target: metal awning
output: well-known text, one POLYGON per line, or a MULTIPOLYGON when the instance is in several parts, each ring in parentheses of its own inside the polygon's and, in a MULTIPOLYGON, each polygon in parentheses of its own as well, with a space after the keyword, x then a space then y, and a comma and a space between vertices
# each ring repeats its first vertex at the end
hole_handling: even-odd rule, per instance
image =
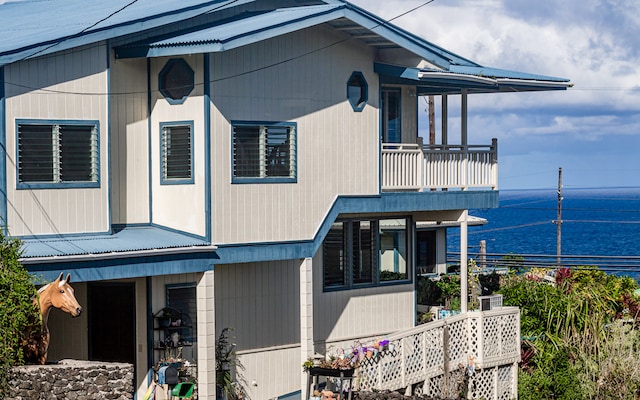
POLYGON ((486 93, 533 91, 564 90, 572 86, 569 79, 553 77, 479 66, 472 66, 450 65, 447 70, 423 69, 375 62, 374 71, 379 74, 382 83, 412 85, 417 87, 417 95, 460 94, 464 89, 469 93, 486 93))

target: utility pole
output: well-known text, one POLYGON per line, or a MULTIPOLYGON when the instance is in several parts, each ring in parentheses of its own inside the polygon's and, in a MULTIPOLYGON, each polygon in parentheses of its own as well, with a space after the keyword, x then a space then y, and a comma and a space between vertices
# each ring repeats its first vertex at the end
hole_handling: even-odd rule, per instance
POLYGON ((434 96, 428 96, 428 104, 429 126, 429 144, 434 146, 435 142, 435 111, 434 96))
POLYGON ((557 194, 558 198, 557 213, 557 220, 553 222, 557 225, 557 238, 556 242, 557 250, 557 266, 560 267, 561 265, 561 257, 562 253, 561 246, 561 239, 562 217, 562 199, 563 201, 562 192, 562 169, 560 166, 558 173, 558 185, 557 194))

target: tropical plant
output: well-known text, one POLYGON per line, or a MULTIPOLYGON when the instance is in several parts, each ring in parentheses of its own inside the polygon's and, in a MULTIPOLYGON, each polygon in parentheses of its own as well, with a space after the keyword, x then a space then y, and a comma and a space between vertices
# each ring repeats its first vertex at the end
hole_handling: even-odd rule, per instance
POLYGON ((28 333, 40 329, 41 322, 38 308, 32 303, 37 293, 31 277, 18 260, 21 254, 21 240, 7 237, 2 229, 0 229, 0 399, 5 391, 9 367, 24 364, 23 344, 28 340, 28 333))
POLYGON ((237 356, 235 349, 236 345, 231 341, 235 338, 230 335, 234 328, 227 328, 222 330, 215 344, 216 364, 216 385, 219 392, 219 396, 225 399, 232 400, 247 396, 243 394, 242 381, 242 376, 241 372, 245 369, 237 356))

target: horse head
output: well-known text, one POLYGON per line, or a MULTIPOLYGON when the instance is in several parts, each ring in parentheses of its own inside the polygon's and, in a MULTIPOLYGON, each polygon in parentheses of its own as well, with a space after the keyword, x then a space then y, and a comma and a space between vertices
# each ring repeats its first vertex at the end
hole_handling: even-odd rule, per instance
POLYGON ((70 284, 70 274, 67 274, 66 279, 62 279, 64 274, 62 272, 57 279, 49 285, 48 292, 50 296, 50 301, 52 306, 61 310, 69 314, 73 317, 77 317, 82 313, 82 308, 75 297, 74 290, 70 284))

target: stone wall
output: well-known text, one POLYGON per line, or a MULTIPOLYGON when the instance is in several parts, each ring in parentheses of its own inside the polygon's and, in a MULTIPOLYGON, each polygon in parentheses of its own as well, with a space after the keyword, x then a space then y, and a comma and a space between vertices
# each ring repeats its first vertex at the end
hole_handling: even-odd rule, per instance
POLYGON ((98 399, 117 400, 134 399, 134 369, 132 364, 69 360, 62 360, 56 364, 40 365, 31 365, 13 368, 10 372, 7 398, 17 400, 37 400, 42 399, 55 400, 59 399, 74 400, 89 400, 98 399))

